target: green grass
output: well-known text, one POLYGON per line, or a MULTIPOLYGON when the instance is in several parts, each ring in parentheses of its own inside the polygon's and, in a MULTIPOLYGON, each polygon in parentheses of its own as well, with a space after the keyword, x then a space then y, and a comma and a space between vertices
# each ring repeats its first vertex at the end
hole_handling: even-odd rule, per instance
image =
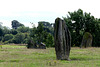
POLYGON ((70 57, 71 61, 61 60, 56 60, 55 48, 54 50, 54 48, 40 49, 28 49, 24 46, 8 45, 2 45, 2 48, 0 48, 0 67, 100 67, 100 48, 86 48, 82 49, 75 47, 71 48, 70 57))

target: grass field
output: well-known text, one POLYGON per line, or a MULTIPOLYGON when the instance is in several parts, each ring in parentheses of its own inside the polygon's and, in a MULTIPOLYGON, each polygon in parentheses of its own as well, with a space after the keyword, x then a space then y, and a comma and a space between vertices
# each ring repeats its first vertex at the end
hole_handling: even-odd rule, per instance
POLYGON ((77 47, 75 47, 71 48, 70 57, 71 61, 61 60, 56 60, 55 48, 54 50, 54 48, 40 49, 28 49, 24 46, 8 45, 2 45, 2 47, 0 47, 0 67, 100 67, 100 48, 87 48, 81 49, 77 47))

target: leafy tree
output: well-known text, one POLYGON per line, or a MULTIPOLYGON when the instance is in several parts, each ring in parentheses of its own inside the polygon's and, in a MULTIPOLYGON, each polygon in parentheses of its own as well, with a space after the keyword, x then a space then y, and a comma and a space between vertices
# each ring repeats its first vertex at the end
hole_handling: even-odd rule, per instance
POLYGON ((44 28, 44 31, 45 29, 48 33, 52 33, 50 34, 54 35, 54 24, 52 23, 47 22, 43 21, 41 21, 37 23, 39 24, 37 25, 42 24, 44 28))
POLYGON ((79 46, 82 38, 83 33, 82 35, 83 31, 82 31, 84 24, 83 26, 84 22, 83 19, 84 19, 83 15, 83 11, 81 9, 77 10, 79 11, 69 12, 69 14, 68 18, 64 18, 64 20, 65 20, 68 27, 71 32, 72 38, 72 44, 76 44, 74 45, 79 46))
POLYGON ((90 13, 85 13, 87 12, 83 13, 83 10, 79 9, 80 10, 72 12, 68 12, 69 14, 70 15, 66 17, 68 18, 64 17, 64 21, 65 20, 68 27, 71 32, 72 40, 72 45, 76 44, 74 45, 79 46, 81 43, 83 35, 85 32, 88 32, 92 34, 94 39, 93 41, 93 45, 97 45, 96 44, 97 41, 96 42, 95 37, 96 39, 98 38, 98 40, 100 39, 100 38, 96 37, 98 36, 97 35, 99 36, 100 31, 99 30, 100 29, 98 25, 99 24, 100 24, 99 20, 95 18, 94 17, 93 15, 92 17, 90 13), (96 32, 98 31, 98 33, 96 32))
POLYGON ((0 27, 0 42, 2 40, 3 32, 3 31, 0 27))
POLYGON ((14 38, 14 43, 18 44, 23 43, 24 39, 25 39, 25 35, 23 33, 19 33, 15 35, 14 38))
POLYGON ((43 24, 39 24, 38 28, 37 26, 37 31, 38 41, 39 43, 43 41, 43 37, 44 29, 43 24))
POLYGON ((41 42, 45 43, 47 47, 49 47, 53 46, 53 36, 45 30, 43 24, 41 22, 36 29, 36 27, 34 27, 31 33, 30 34, 30 35, 33 39, 34 42, 38 44, 42 43, 41 42))
POLYGON ((92 46, 100 47, 99 43, 100 45, 100 20, 98 19, 96 19, 95 22, 95 24, 91 31, 94 31, 92 32, 93 38, 93 42, 92 46))
POLYGON ((29 27, 21 26, 16 30, 19 32, 26 33, 24 32, 29 32, 30 31, 29 27))
POLYGON ((44 21, 40 21, 39 23, 38 21, 38 26, 40 24, 44 24, 42 25, 46 28, 48 28, 53 27, 51 26, 53 25, 48 22, 44 21))
POLYGON ((16 20, 13 20, 12 23, 12 28, 15 29, 16 29, 21 26, 25 26, 16 20))
POLYGON ((10 29, 7 27, 5 26, 2 28, 3 32, 3 36, 6 34, 10 34, 10 29))
POLYGON ((2 24, 4 23, 0 22, 0 28, 2 28, 2 24))
POLYGON ((29 37, 29 33, 22 33, 26 36, 25 37, 23 41, 24 44, 27 44, 29 40, 30 36, 29 37))
POLYGON ((0 27, 0 36, 2 36, 3 35, 3 31, 0 27))
POLYGON ((4 42, 7 41, 11 41, 9 40, 13 39, 13 35, 11 34, 5 34, 2 41, 4 42))
POLYGON ((54 37, 49 33, 47 37, 45 42, 47 47, 54 47, 54 37))
POLYGON ((11 29, 10 33, 14 35, 16 35, 18 33, 16 29, 11 29))
MULTIPOLYGON (((30 34, 31 37, 33 38, 34 42, 38 43, 39 45, 39 43, 45 41, 42 39, 44 39, 43 35, 44 37, 44 29, 42 24, 39 24, 37 28, 35 26, 33 29, 31 33, 30 34)), ((46 34, 46 33, 45 32, 45 34, 46 34)))

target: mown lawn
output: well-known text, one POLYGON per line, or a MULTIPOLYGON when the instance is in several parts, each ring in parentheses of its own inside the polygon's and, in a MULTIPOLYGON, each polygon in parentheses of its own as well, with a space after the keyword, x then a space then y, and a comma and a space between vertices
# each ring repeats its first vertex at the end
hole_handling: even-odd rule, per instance
POLYGON ((54 50, 54 48, 40 49, 28 49, 24 46, 8 45, 2 45, 2 47, 0 47, 0 67, 100 67, 100 48, 87 48, 81 49, 77 47, 75 47, 71 48, 71 50, 70 57, 71 61, 61 60, 56 60, 55 48, 54 50))

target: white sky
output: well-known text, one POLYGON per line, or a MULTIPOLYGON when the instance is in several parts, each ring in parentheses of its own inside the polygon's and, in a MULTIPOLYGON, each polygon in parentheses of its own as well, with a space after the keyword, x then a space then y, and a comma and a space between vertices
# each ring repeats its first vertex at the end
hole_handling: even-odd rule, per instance
POLYGON ((83 10, 84 12, 88 12, 89 14, 89 12, 94 16, 97 18, 100 18, 100 1, 98 0, 0 0, 0 22, 3 22, 3 25, 6 26, 10 27, 11 29, 11 21, 13 20, 17 20, 22 23, 26 26, 32 27, 31 26, 30 22, 33 22, 37 27, 37 22, 40 21, 47 21, 51 23, 54 23, 55 19, 55 18, 59 17, 62 18, 62 16, 66 17, 66 16, 68 12, 68 11, 72 12, 79 9, 79 8, 83 10))

